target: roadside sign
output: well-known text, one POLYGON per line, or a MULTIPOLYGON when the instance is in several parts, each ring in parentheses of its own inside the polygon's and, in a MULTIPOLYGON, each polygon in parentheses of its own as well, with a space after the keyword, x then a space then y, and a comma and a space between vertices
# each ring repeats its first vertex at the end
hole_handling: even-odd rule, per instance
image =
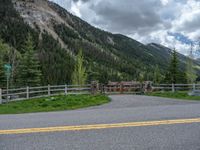
POLYGON ((11 73, 12 66, 9 64, 5 64, 4 66, 5 72, 7 79, 7 99, 6 97, 8 103, 9 98, 8 94, 9 84, 9 80, 11 73))
POLYGON ((5 64, 4 67, 5 69, 10 70, 11 70, 12 66, 9 64, 5 64))
POLYGON ((4 67, 6 74, 7 77, 9 77, 11 73, 12 66, 9 64, 5 64, 4 67))

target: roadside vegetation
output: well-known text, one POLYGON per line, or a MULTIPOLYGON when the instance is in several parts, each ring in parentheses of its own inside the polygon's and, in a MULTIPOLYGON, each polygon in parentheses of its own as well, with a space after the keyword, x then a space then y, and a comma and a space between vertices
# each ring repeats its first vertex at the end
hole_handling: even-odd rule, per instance
POLYGON ((175 93, 171 92, 167 92, 168 91, 164 92, 157 92, 149 93, 146 95, 151 96, 155 96, 169 98, 179 99, 188 100, 199 100, 200 102, 200 96, 190 96, 189 97, 188 92, 184 91, 174 92, 175 93))
POLYGON ((34 99, 22 101, 15 102, 11 102, 7 104, 4 104, 0 105, 0 114, 16 114, 23 113, 42 112, 57 111, 70 110, 88 107, 93 106, 95 106, 107 103, 110 101, 108 97, 104 95, 94 95, 96 96, 90 95, 68 95, 66 96, 62 95, 60 96, 50 97, 34 99))

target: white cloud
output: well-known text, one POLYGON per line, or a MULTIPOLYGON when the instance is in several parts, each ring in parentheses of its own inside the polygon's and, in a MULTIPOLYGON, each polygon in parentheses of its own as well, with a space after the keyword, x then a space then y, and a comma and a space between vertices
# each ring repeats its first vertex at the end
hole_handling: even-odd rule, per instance
POLYGON ((177 31, 186 35, 192 39, 194 39, 198 37, 199 36, 200 24, 200 1, 190 0, 182 7, 180 16, 178 16, 176 20, 173 21, 173 30, 177 32, 177 31))
POLYGON ((72 1, 71 4, 71 9, 70 9, 72 13, 79 17, 82 17, 80 10, 79 10, 81 3, 80 1, 76 3, 72 1))
POLYGON ((161 0, 162 5, 164 5, 164 6, 168 4, 169 2, 169 0, 161 0))
POLYGON ((196 41, 200 36, 200 0, 135 0, 92 0, 52 0, 58 3, 74 14, 80 17, 84 20, 95 26, 105 30, 110 31, 114 33, 119 33, 124 34, 146 44, 152 42, 159 43, 170 48, 176 47, 177 50, 183 54, 188 54, 190 46, 180 41, 176 38, 168 34, 169 32, 174 33, 179 33, 183 35, 193 41, 196 41))

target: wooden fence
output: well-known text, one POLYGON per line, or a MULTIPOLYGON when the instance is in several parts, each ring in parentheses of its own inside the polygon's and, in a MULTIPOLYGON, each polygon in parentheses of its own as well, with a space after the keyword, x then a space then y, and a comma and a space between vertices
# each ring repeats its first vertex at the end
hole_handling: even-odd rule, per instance
POLYGON ((0 104, 2 103, 14 101, 26 100, 34 98, 37 98, 49 96, 53 96, 63 94, 67 95, 68 94, 94 94, 98 93, 109 94, 134 94, 141 93, 143 84, 133 83, 135 84, 123 84, 121 83, 113 85, 107 84, 108 85, 100 84, 97 82, 92 82, 91 84, 85 85, 52 85, 36 87, 28 87, 13 89, 9 89, 8 91, 5 89, 0 89, 0 104))
POLYGON ((52 96, 64 94, 87 94, 91 93, 92 89, 91 85, 89 84, 87 85, 52 85, 36 87, 29 87, 13 89, 9 89, 8 91, 5 89, 0 89, 0 104, 5 102, 18 101, 27 99, 43 97, 48 96, 52 96))
POLYGON ((171 92, 180 91, 195 91, 200 90, 200 84, 157 84, 157 85, 155 84, 153 85, 152 86, 152 91, 173 91, 171 92))
POLYGON ((8 91, 5 89, 0 89, 0 104, 6 102, 16 101, 29 99, 43 97, 48 96, 52 96, 64 94, 66 95, 69 94, 93 94, 97 93, 114 94, 138 94, 147 92, 160 91, 173 91, 171 92, 180 91, 198 91, 200 94, 200 84, 156 84, 150 84, 150 82, 147 84, 133 83, 135 84, 121 84, 123 83, 115 84, 109 84, 105 85, 96 83, 97 82, 92 82, 91 84, 85 85, 52 85, 36 87, 29 87, 13 89, 9 89, 8 91))

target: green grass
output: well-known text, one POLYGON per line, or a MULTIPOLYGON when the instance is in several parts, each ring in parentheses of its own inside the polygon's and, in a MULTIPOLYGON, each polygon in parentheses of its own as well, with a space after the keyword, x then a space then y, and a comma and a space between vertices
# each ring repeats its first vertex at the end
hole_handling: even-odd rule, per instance
POLYGON ((70 110, 88 107, 93 106, 95 106, 107 103, 110 101, 108 97, 104 95, 98 95, 94 96, 90 95, 70 95, 64 96, 65 95, 61 96, 49 97, 44 98, 34 99, 22 101, 15 102, 11 102, 7 104, 4 104, 0 105, 0 114, 16 114, 23 113, 42 112, 57 111, 70 110))
POLYGON ((151 96, 156 96, 161 97, 172 98, 176 99, 191 100, 200 100, 200 96, 190 96, 189 97, 188 92, 184 91, 185 92, 173 92, 175 93, 171 92, 165 92, 167 91, 163 92, 155 92, 149 93, 146 95, 151 96))

